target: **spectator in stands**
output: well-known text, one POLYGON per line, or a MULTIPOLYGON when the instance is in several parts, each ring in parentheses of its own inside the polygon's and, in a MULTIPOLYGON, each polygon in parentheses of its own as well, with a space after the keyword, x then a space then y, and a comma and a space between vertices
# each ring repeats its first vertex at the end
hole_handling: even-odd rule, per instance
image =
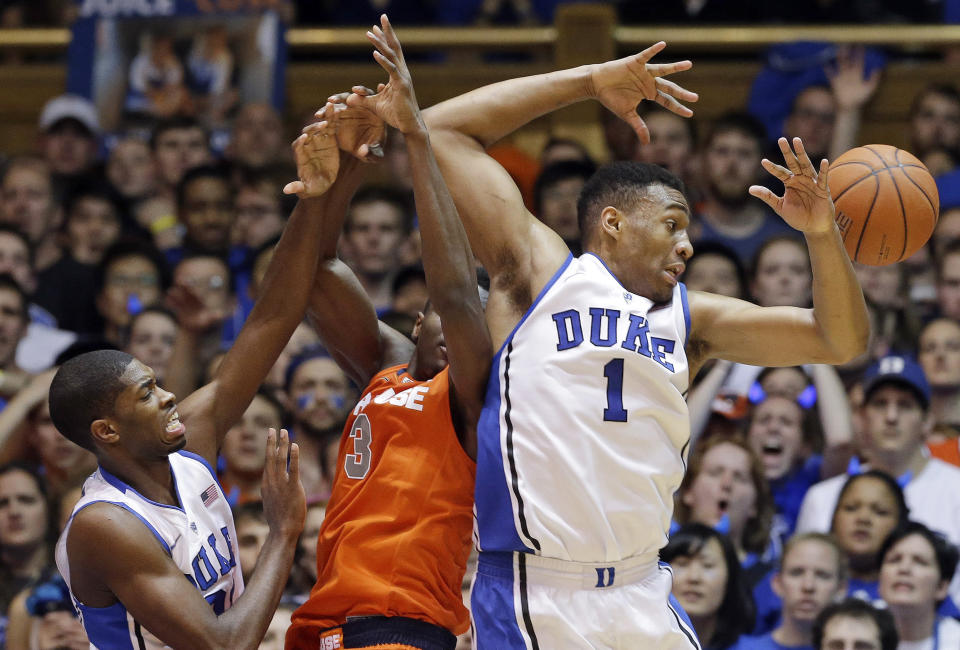
POLYGON ((341 246, 344 258, 356 275, 379 313, 388 309, 392 301, 391 288, 398 267, 400 249, 412 230, 412 213, 409 194, 401 190, 387 186, 367 186, 356 193, 351 203, 341 239, 341 246))
POLYGON ((928 323, 921 332, 918 341, 918 359, 931 386, 930 413, 934 420, 934 425, 944 425, 954 428, 960 436, 960 321, 948 318, 939 318, 928 323))
POLYGON ((951 617, 937 617, 937 606, 947 597, 948 589, 957 567, 958 551, 947 539, 920 523, 909 522, 897 529, 887 537, 881 550, 882 561, 879 584, 880 593, 893 616, 902 647, 923 648, 960 648, 960 622, 951 617))
POLYGON ((813 626, 813 642, 814 650, 896 650, 899 640, 892 615, 885 609, 879 609, 857 598, 849 598, 841 602, 828 605, 815 620, 813 626))
POLYGON ((543 168, 537 178, 534 188, 534 214, 545 224, 560 236, 575 255, 580 255, 580 233, 577 207, 581 190, 586 182, 596 170, 595 164, 589 162, 567 161, 552 164, 543 168))
POLYGON ((783 606, 780 624, 771 632, 762 636, 741 637, 734 650, 776 650, 782 648, 801 650, 812 648, 813 636, 813 624, 819 613, 846 589, 846 561, 842 551, 833 538, 827 535, 818 533, 808 533, 795 536, 787 544, 778 570, 773 577, 773 589, 782 600, 783 606))
POLYGON ((749 590, 744 582, 735 549, 726 535, 706 525, 694 523, 682 527, 671 534, 668 544, 660 552, 660 560, 670 565, 673 575, 673 595, 690 618, 697 635, 704 647, 713 650, 723 650, 734 644, 741 635, 749 633, 753 626, 754 604, 749 590))
POLYGON ((355 393, 346 375, 321 345, 315 345, 305 349, 291 360, 286 371, 286 391, 289 401, 288 407, 293 423, 292 432, 301 450, 301 479, 308 499, 327 498, 331 479, 325 470, 327 442, 332 439, 339 440, 345 417, 353 402, 355 393))
POLYGON ((270 428, 279 430, 285 422, 285 413, 281 404, 268 393, 262 391, 257 393, 239 421, 229 429, 221 449, 223 468, 218 477, 225 494, 233 506, 259 500, 263 471, 266 460, 264 451, 267 432, 270 428))
POLYGON ((639 140, 631 126, 619 117, 604 107, 598 107, 600 120, 605 143, 611 162, 634 159, 639 144, 639 140))
POLYGON ((541 152, 539 160, 542 169, 554 163, 565 161, 577 161, 587 163, 595 164, 587 148, 579 141, 571 138, 551 137, 544 146, 541 152))
POLYGON ((116 192, 132 205, 154 194, 159 181, 157 163, 147 142, 137 137, 127 136, 118 141, 111 150, 107 160, 106 171, 107 178, 116 192))
POLYGON ((39 274, 35 299, 50 312, 59 327, 78 333, 96 332, 102 325, 94 306, 96 287, 96 268, 102 259, 104 252, 120 238, 122 229, 120 209, 115 196, 106 183, 91 179, 76 182, 73 191, 67 196, 63 227, 64 253, 57 262, 39 274))
POLYGON ((911 153, 922 160, 932 151, 942 147, 957 152, 960 148, 960 93, 955 86, 947 84, 932 84, 923 89, 915 98, 910 109, 909 137, 911 153))
POLYGON ((160 306, 148 306, 131 318, 126 345, 123 350, 139 359, 155 372, 158 384, 163 385, 168 373, 169 366, 179 328, 176 318, 172 312, 160 306))
POLYGON ((159 123, 154 129, 151 136, 150 145, 157 167, 160 182, 159 191, 165 196, 172 199, 176 194, 176 190, 187 171, 193 168, 210 163, 212 159, 208 133, 200 124, 191 118, 183 117, 173 117, 159 123))
MULTIPOLYGON (((227 172, 223 167, 202 166, 186 171, 177 189, 177 202, 178 216, 185 229, 183 248, 167 250, 167 262, 175 266, 186 254, 197 253, 217 255, 227 259, 231 253, 230 238, 236 215, 232 186, 227 172)), ((243 252, 238 252, 237 257, 244 257, 243 252)))
POLYGON ((696 122, 689 118, 683 118, 665 109, 652 101, 638 106, 638 112, 646 124, 650 135, 650 143, 646 145, 640 144, 638 140, 634 158, 642 162, 656 164, 665 168, 683 181, 688 192, 692 192, 691 201, 696 204, 702 191, 700 180, 699 161, 697 157, 697 139, 696 122))
POLYGON ((311 324, 304 322, 297 326, 264 382, 264 389, 280 399, 282 404, 289 404, 289 399, 285 391, 287 371, 292 360, 297 357, 307 349, 320 344, 319 338, 311 324))
POLYGON ((190 99, 184 84, 184 68, 175 51, 173 36, 156 31, 152 33, 144 33, 140 40, 140 50, 131 63, 129 71, 127 94, 124 105, 126 111, 148 115, 160 118, 166 118, 188 110, 190 99))
MULTIPOLYGON (((401 267, 394 280, 393 289, 393 302, 391 306, 391 312, 402 314, 414 320, 416 319, 418 314, 424 310, 428 296, 423 268, 419 266, 401 267)), ((410 329, 397 331, 410 332, 410 329)))
POLYGON ((287 603, 281 602, 274 614, 269 625, 266 633, 259 646, 259 650, 284 650, 285 646, 285 638, 286 632, 290 625, 292 615, 295 607, 287 603))
POLYGON ((960 322, 960 239, 945 246, 937 261, 937 294, 939 310, 941 316, 955 320, 960 322))
POLYGON ((205 364, 218 352, 229 347, 235 339, 243 323, 242 315, 238 313, 236 308, 235 285, 232 273, 225 260, 217 255, 201 253, 190 253, 173 268, 172 278, 174 287, 184 287, 199 300, 212 316, 202 331, 192 332, 198 339, 194 345, 198 363, 205 364))
POLYGON ((809 258, 804 240, 793 235, 781 235, 766 239, 757 250, 751 266, 752 271, 750 287, 750 291, 756 303, 762 306, 785 306, 806 307, 810 305, 812 297, 812 275, 809 258))
POLYGON ((39 151, 60 183, 69 181, 79 176, 89 173, 97 162, 99 153, 99 134, 100 130, 96 107, 91 101, 78 95, 61 95, 48 101, 41 112, 38 126, 40 134, 38 144, 39 151))
POLYGON ((249 583, 255 568, 258 557, 265 543, 270 530, 264 515, 262 501, 250 501, 232 508, 237 536, 236 544, 237 548, 237 558, 245 584, 249 583))
POLYGON ((132 316, 146 307, 156 304, 160 299, 165 288, 164 264, 158 253, 152 248, 137 242, 119 242, 106 251, 97 271, 97 290, 95 302, 98 311, 104 322, 102 334, 105 339, 118 346, 123 344, 132 316))
POLYGON ((22 156, 11 160, 5 168, 0 186, 0 222, 8 224, 21 230, 28 238, 34 251, 32 264, 36 270, 41 271, 49 267, 59 259, 61 251, 57 241, 57 232, 62 219, 61 209, 55 198, 50 168, 40 157, 22 156))
POLYGON ((260 169, 287 161, 289 157, 290 148, 286 145, 281 117, 274 107, 264 103, 249 103, 241 107, 234 119, 230 142, 225 151, 225 156, 230 162, 253 169, 260 169))
POLYGON ((236 215, 231 236, 233 245, 255 250, 267 242, 278 238, 292 209, 288 195, 283 194, 281 190, 284 184, 281 180, 295 176, 295 171, 291 174, 283 167, 276 166, 255 170, 247 170, 241 173, 234 198, 234 202, 236 215))
POLYGON ((920 319, 917 307, 911 300, 907 265, 903 264, 893 264, 885 266, 873 266, 854 263, 854 268, 876 327, 872 331, 875 344, 889 350, 912 350, 915 346, 920 327, 920 319))
POLYGON ((23 588, 41 576, 52 563, 51 520, 45 485, 41 477, 27 466, 15 462, 0 466, 0 630, 6 629, 6 614, 12 600, 23 588))
POLYGON ((17 359, 17 347, 26 334, 29 322, 29 301, 27 295, 13 277, 8 274, 0 274, 0 396, 8 400, 29 381, 29 374, 18 366, 17 359))
POLYGON ((315 500, 308 503, 304 527, 298 542, 292 571, 285 594, 284 599, 294 604, 299 605, 306 601, 317 577, 317 543, 321 526, 325 517, 327 500, 315 500))
POLYGON ((719 528, 728 534, 743 567, 763 575, 765 569, 761 566, 768 560, 763 557, 770 544, 770 529, 774 511, 771 495, 759 461, 746 441, 740 436, 716 434, 699 441, 690 456, 688 470, 677 493, 674 519, 682 525, 695 522, 719 528))
MULTIPOLYGON (((941 190, 941 199, 940 214, 930 241, 933 257, 939 259, 950 244, 960 240, 960 186, 956 187, 957 197, 945 196, 948 189, 941 190)), ((956 177, 960 180, 960 174, 956 177)))
POLYGON ((237 105, 238 93, 234 87, 235 59, 230 47, 228 31, 224 25, 211 25, 194 35, 190 51, 186 57, 187 84, 195 112, 206 124, 219 125, 224 123, 225 117, 237 105))
POLYGON ((751 260, 764 242, 775 235, 794 233, 793 229, 748 192, 750 186, 758 182, 762 169, 760 162, 766 135, 764 126, 747 113, 727 113, 715 121, 701 151, 701 160, 704 188, 704 200, 694 208, 695 246, 700 242, 719 242, 736 251, 745 265, 751 260))
POLYGON ((746 294, 747 279, 745 270, 737 254, 728 247, 721 244, 708 242, 697 245, 696 253, 687 263, 683 279, 688 290, 709 292, 737 298, 744 298, 746 294))

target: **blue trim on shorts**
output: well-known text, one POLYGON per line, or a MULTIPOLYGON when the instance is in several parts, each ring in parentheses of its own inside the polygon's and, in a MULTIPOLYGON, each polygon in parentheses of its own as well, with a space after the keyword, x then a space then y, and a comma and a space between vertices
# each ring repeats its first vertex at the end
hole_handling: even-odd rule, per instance
POLYGON ((471 614, 474 626, 474 640, 476 650, 526 650, 527 646, 517 622, 516 607, 514 597, 513 553, 479 552, 478 565, 471 596, 471 614))

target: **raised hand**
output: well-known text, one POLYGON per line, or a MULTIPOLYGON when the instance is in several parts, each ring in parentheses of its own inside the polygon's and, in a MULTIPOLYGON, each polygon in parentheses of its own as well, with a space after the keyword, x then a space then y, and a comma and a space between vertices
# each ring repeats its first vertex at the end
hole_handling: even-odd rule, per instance
POLYGON ((846 47, 838 50, 835 66, 826 66, 824 70, 829 80, 838 110, 853 110, 861 108, 876 91, 881 73, 879 68, 872 71, 869 76, 865 77, 865 52, 863 48, 850 48, 846 47))
POLYGON ((299 180, 288 183, 282 190, 287 194, 295 194, 302 199, 323 195, 334 182, 339 171, 340 155, 336 137, 337 131, 337 123, 334 105, 328 102, 325 107, 316 114, 325 118, 304 128, 301 134, 293 143, 293 147, 299 180))
POLYGON ((592 90, 590 94, 631 126, 643 144, 648 144, 650 140, 648 129, 637 113, 637 108, 642 100, 655 101, 669 110, 683 117, 693 116, 693 111, 679 102, 697 102, 698 95, 662 77, 690 69, 693 64, 688 60, 663 64, 652 64, 648 61, 667 46, 663 40, 635 55, 593 66, 591 77, 592 90))
POLYGON ((793 150, 785 137, 780 137, 778 142, 787 167, 776 164, 767 159, 763 159, 761 164, 769 172, 783 182, 785 189, 783 197, 779 197, 767 188, 755 184, 749 188, 750 194, 764 201, 793 228, 806 233, 828 232, 835 227, 835 210, 828 186, 828 174, 829 164, 826 159, 821 160, 819 172, 813 166, 804 148, 800 138, 793 138, 793 150))
POLYGON ((377 93, 371 94, 367 88, 360 86, 353 86, 351 95, 346 100, 349 107, 365 108, 379 116, 383 121, 405 134, 425 128, 415 95, 410 74, 405 61, 400 43, 386 15, 381 15, 381 26, 375 26, 365 35, 376 48, 373 57, 389 75, 388 84, 379 84, 377 93))
POLYGON ((264 467, 261 493, 265 518, 271 530, 287 536, 296 537, 302 531, 306 513, 306 503, 304 489, 300 480, 299 455, 299 445, 290 442, 287 430, 281 429, 278 436, 277 431, 271 427, 268 431, 266 447, 266 461, 264 467))
MULTIPOLYGON (((338 125, 337 142, 340 149, 355 156, 361 161, 369 163, 376 162, 383 158, 383 146, 386 134, 385 123, 377 114, 361 106, 349 106, 345 103, 351 92, 345 92, 330 96, 327 102, 334 103, 336 119, 338 125)), ((374 91, 364 88, 364 95, 373 95, 374 91)))

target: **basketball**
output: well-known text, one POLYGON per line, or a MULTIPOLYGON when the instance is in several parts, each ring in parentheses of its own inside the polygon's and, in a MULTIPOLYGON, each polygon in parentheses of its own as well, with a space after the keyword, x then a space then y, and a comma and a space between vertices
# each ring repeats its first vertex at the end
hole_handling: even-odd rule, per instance
POLYGON ((939 214, 939 198, 935 181, 925 166, 910 153, 889 145, 876 144, 850 149, 831 163, 829 170, 829 188, 836 207, 836 218, 847 252, 853 260, 867 265, 880 266, 895 263, 910 257, 924 245, 933 232, 939 214))

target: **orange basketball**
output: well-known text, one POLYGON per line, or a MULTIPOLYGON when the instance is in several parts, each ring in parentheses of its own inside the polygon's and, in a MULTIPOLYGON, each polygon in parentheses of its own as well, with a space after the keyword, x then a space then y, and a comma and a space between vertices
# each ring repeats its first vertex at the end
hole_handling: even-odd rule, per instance
POLYGON ((924 245, 933 232, 939 213, 939 196, 934 179, 924 165, 910 153, 889 145, 875 144, 849 150, 831 163, 829 171, 829 187, 836 206, 836 218, 847 252, 854 261, 869 265, 880 266, 898 262, 911 256, 924 245))

